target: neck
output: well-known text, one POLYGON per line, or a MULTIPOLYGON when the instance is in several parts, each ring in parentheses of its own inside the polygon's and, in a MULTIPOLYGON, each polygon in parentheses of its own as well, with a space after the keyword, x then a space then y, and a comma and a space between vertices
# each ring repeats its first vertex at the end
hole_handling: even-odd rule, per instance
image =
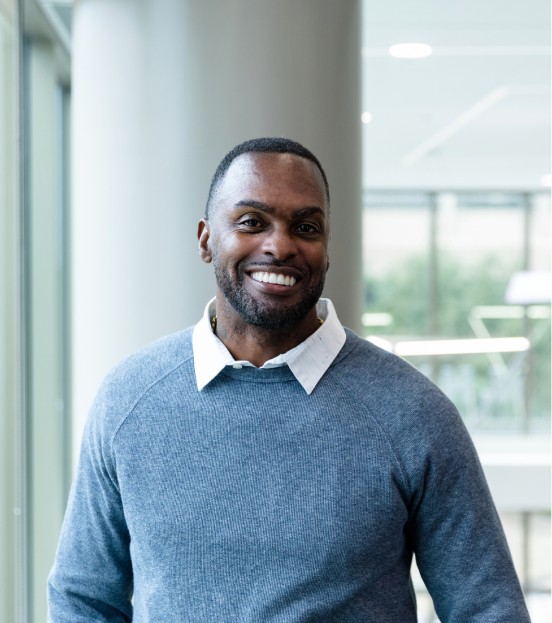
POLYGON ((318 321, 315 306, 300 324, 290 329, 273 331, 260 328, 246 323, 240 315, 233 309, 224 296, 217 288, 216 304, 217 314, 216 334, 236 360, 248 361, 257 367, 261 367, 267 361, 288 351, 301 343, 317 330, 320 326, 318 321))

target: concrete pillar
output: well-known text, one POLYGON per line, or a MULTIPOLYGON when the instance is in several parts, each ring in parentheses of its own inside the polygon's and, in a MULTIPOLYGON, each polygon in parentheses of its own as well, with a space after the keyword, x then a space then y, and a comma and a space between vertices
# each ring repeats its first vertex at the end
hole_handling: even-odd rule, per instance
POLYGON ((212 269, 199 261, 196 248, 196 225, 203 212, 210 179, 221 157, 237 143, 257 136, 286 136, 302 142, 317 155, 328 173, 332 202, 331 267, 325 294, 333 299, 343 324, 360 331, 361 301, 360 0, 201 0, 77 0, 74 7, 73 80, 73 272, 75 436, 78 442, 86 413, 103 375, 123 356, 159 337, 195 323, 215 289, 212 269))

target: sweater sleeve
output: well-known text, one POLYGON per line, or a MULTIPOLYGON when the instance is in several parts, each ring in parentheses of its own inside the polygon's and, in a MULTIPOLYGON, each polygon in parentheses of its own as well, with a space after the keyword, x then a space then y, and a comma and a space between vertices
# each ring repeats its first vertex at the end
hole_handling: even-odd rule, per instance
POLYGON ((48 623, 106 623, 126 623, 132 619, 132 605, 133 575, 129 548, 130 538, 126 522, 112 454, 111 443, 112 431, 109 425, 110 397, 104 383, 89 415, 83 438, 78 469, 70 495, 55 562, 48 580, 48 623))
POLYGON ((493 503, 479 459, 468 432, 454 406, 442 394, 432 407, 433 413, 425 413, 422 436, 430 442, 411 444, 411 456, 417 456, 418 470, 412 476, 413 488, 407 529, 420 572, 433 599, 441 623, 529 623, 530 619, 498 514, 493 503))

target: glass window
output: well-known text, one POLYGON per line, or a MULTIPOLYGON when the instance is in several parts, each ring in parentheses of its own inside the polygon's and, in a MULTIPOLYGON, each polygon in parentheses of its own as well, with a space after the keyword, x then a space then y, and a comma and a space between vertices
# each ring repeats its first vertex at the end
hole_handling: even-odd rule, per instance
POLYGON ((71 474, 69 391, 69 356, 68 261, 69 257, 68 214, 68 140, 69 94, 67 79, 68 58, 45 16, 37 4, 0 0, 0 621, 46 621, 46 579, 53 562, 65 507, 71 474), (31 18, 19 21, 20 14, 31 18), (33 32, 24 32, 25 24, 33 32))
POLYGON ((25 41, 25 112, 24 121, 26 154, 24 211, 26 224, 25 236, 26 322, 26 378, 27 396, 25 438, 28 459, 26 472, 27 530, 27 617, 32 622, 45 621, 47 614, 45 586, 49 572, 53 564, 65 509, 71 472, 69 377, 68 240, 68 201, 67 184, 69 95, 67 88, 60 84, 54 42, 32 37, 25 41))
MULTIPOLYGON (((528 391, 529 408, 532 424, 531 429, 547 429, 550 425, 551 400, 550 385, 550 380, 552 376, 551 363, 550 319, 545 316, 551 312, 545 308, 536 306, 532 309, 528 308, 528 314, 532 317, 525 320, 528 324, 527 330, 534 333, 535 337, 529 359, 530 375, 528 391)), ((533 196, 531 204, 531 211, 529 224, 528 249, 528 261, 530 269, 536 271, 550 271, 552 254, 550 237, 551 225, 551 207, 550 194, 541 193, 533 196)))
POLYGON ((20 500, 16 482, 21 482, 17 467, 16 441, 18 429, 19 392, 20 348, 19 302, 19 249, 18 158, 17 146, 18 126, 17 53, 18 48, 17 5, 10 0, 3 0, 0 4, 0 621, 16 621, 16 593, 20 589, 21 567, 17 564, 15 543, 21 544, 23 529, 20 500))
POLYGON ((471 430, 537 431, 550 427, 550 304, 508 305, 505 298, 510 280, 517 271, 550 270, 550 239, 542 232, 550 219, 550 202, 546 196, 505 193, 436 193, 416 194, 366 192, 364 196, 364 262, 366 297, 364 319, 365 335, 385 340, 400 354, 400 344, 416 340, 465 340, 459 346, 462 352, 426 354, 428 345, 420 346, 418 354, 405 355, 407 359, 435 381, 455 403, 471 430), (531 349, 526 351, 523 341, 516 345, 508 339, 529 338, 531 349), (495 338, 508 338, 503 345, 495 338))
POLYGON ((429 329, 427 304, 428 298, 428 268, 430 225, 430 215, 428 197, 423 194, 402 195, 365 193, 363 219, 363 253, 366 299, 363 321, 367 334, 426 335, 429 329), (389 316, 377 316, 383 312, 389 316))

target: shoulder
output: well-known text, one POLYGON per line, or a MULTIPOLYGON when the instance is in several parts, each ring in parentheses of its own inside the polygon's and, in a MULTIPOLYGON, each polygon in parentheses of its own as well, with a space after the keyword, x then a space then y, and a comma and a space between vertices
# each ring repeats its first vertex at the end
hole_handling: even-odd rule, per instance
POLYGON ((187 364, 193 364, 192 327, 162 338, 131 354, 119 362, 105 377, 96 396, 88 418, 88 426, 93 428, 104 437, 112 437, 124 419, 147 393, 160 382, 187 364))
POLYGON ((343 355, 336 358, 335 373, 343 382, 347 382, 358 394, 361 399, 366 398, 377 411, 388 410, 393 404, 394 409, 418 410, 432 404, 442 404, 448 407, 452 406, 448 399, 435 384, 404 359, 377 346, 346 329, 347 339, 343 355))
POLYGON ((351 344, 348 351, 342 358, 336 358, 336 365, 332 370, 334 379, 344 387, 369 411, 389 440, 407 471, 416 470, 439 455, 444 461, 452 449, 455 456, 472 456, 473 450, 469 435, 455 406, 435 384, 405 360, 372 344, 347 330, 347 344, 351 344))
POLYGON ((123 381, 127 384, 136 384, 140 386, 154 381, 193 357, 192 338, 193 326, 189 328, 161 338, 131 354, 119 362, 107 375, 106 381, 111 382, 123 381))

